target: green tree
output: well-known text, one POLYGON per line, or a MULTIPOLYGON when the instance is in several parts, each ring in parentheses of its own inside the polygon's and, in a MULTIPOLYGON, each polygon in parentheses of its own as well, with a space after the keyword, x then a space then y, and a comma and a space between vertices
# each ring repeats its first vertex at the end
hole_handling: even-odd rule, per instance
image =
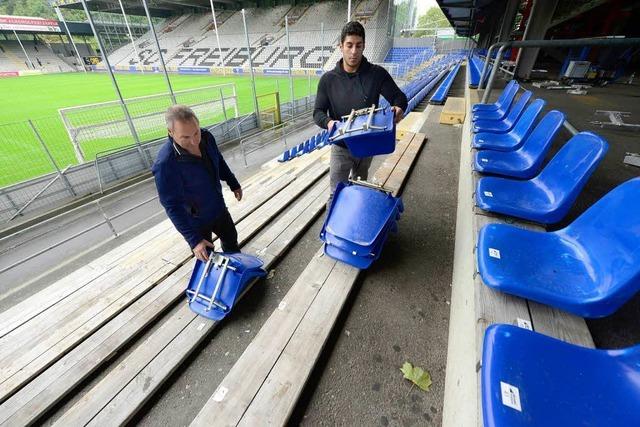
POLYGON ((445 15, 439 7, 432 7, 419 17, 417 23, 417 28, 429 28, 425 31, 420 31, 413 33, 413 37, 436 36, 436 29, 442 29, 451 27, 445 15))

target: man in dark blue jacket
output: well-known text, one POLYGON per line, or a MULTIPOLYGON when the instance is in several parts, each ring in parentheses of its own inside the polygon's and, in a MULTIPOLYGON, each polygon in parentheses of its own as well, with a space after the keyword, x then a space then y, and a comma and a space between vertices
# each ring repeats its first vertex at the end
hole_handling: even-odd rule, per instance
POLYGON ((208 248, 213 248, 212 233, 217 234, 224 252, 239 252, 236 229, 225 203, 222 192, 221 180, 226 182, 239 202, 242 198, 242 190, 238 181, 226 163, 216 144, 214 137, 208 130, 200 128, 199 121, 193 111, 187 106, 175 105, 167 109, 166 118, 169 137, 167 143, 162 147, 152 168, 160 201, 172 223, 185 239, 197 258, 204 261, 208 260, 208 248))

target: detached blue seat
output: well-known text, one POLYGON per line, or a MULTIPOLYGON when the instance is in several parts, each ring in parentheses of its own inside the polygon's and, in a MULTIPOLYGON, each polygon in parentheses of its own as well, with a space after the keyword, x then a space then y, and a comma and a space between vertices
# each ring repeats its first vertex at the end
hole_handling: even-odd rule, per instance
POLYGON ((472 129, 474 133, 484 132, 501 133, 505 133, 511 130, 517 122, 532 96, 532 91, 525 91, 512 106, 507 116, 502 120, 478 120, 473 123, 472 129))
MULTIPOLYGON (((553 109, 544 116, 525 140, 519 149, 512 151, 479 150, 474 157, 474 169, 479 172, 523 179, 528 179, 533 177, 538 173, 546 155, 550 148, 554 137, 564 122, 566 116, 561 112, 553 109)), ((535 103, 541 100, 536 100, 529 108, 535 103)))
POLYGON ((481 393, 484 427, 563 426, 640 426, 640 345, 618 350, 601 350, 582 347, 512 325, 496 324, 487 328, 484 339, 481 372, 481 393))
POLYGON ((608 315, 614 312, 640 290, 640 178, 635 178, 620 185, 606 195, 565 228, 552 232, 536 232, 501 224, 491 224, 480 229, 477 256, 480 275, 486 285, 503 292, 516 295, 571 312, 583 317, 599 317, 608 315))
POLYGON ((484 177, 479 180, 476 189, 476 203, 481 209, 544 224, 551 224, 560 221, 566 214, 591 175, 606 153, 608 145, 602 138, 592 132, 581 132, 570 139, 541 171, 539 175, 529 180, 519 180, 497 177, 484 177))
POLYGON ((333 199, 320 234, 320 238, 324 243, 324 254, 360 269, 366 269, 379 257, 389 232, 397 232, 397 223, 404 208, 401 199, 383 191, 358 184, 339 182, 336 188, 333 199), (361 215, 366 210, 366 215, 361 215))
POLYGON ((499 109, 504 108, 507 104, 510 105, 515 97, 516 94, 519 89, 519 84, 515 80, 511 80, 505 87, 503 91, 498 99, 495 103, 489 104, 483 104, 479 103, 472 106, 472 113, 480 112, 484 112, 495 111, 499 109))

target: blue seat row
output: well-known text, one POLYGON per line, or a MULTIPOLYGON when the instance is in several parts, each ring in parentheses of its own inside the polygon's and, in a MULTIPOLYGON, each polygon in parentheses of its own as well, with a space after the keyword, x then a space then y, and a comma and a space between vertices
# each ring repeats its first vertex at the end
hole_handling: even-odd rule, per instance
MULTIPOLYGON (((564 228, 552 232, 534 231, 507 224, 490 224, 480 229, 476 254, 479 273, 485 285, 497 290, 551 306, 584 317, 593 318, 611 315, 640 290, 640 178, 635 178, 616 187, 564 228)), ((493 325, 486 329, 481 367, 483 420, 485 426, 590 425, 640 425, 640 346, 617 350, 600 350, 584 348, 511 325, 493 325)), ((606 153, 608 145, 600 136, 590 132, 581 132, 571 138, 542 169, 542 163, 566 116, 561 111, 550 110, 535 124, 541 109, 530 110, 538 100, 531 103, 507 133, 480 132, 474 136, 472 146, 477 149, 473 163, 478 172, 498 176, 485 176, 478 181, 475 197, 478 205, 484 209, 546 224, 557 222, 564 217, 588 179, 606 153)), ((473 111, 495 111, 505 102, 511 82, 495 105, 474 106, 473 111)))
POLYGON ((469 72, 469 88, 477 88, 479 84, 483 66, 483 61, 479 58, 472 54, 468 59, 467 64, 469 72))
POLYGON ((447 98, 448 93, 460 67, 459 63, 454 65, 438 88, 432 96, 429 102, 432 104, 444 104, 447 98))
POLYGON ((330 144, 328 131, 324 130, 313 136, 304 142, 285 151, 277 158, 278 162, 285 162, 302 155, 306 154, 330 144))

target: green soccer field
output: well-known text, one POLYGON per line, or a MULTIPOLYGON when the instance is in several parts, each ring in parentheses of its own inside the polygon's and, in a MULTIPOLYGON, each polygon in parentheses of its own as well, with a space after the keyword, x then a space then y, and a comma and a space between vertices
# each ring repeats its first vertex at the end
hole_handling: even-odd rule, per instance
MULTIPOLYGON (((0 187, 53 171, 52 165, 26 120, 31 120, 60 168, 77 163, 72 144, 58 112, 60 108, 71 107, 117 100, 117 96, 107 73, 65 73, 0 79, 0 93, 3 101, 0 106, 0 187)), ((245 114, 254 110, 251 92, 251 78, 246 76, 178 75, 169 75, 174 91, 231 83, 236 84, 239 114, 245 114)), ((116 78, 124 98, 168 93, 163 74, 117 74, 116 78)), ((256 76, 256 90, 258 95, 274 92, 279 85, 281 102, 287 102, 290 98, 288 77, 274 77, 256 76)), ((83 147, 87 160, 93 159, 98 152, 133 144, 132 138, 113 138, 95 142, 89 147, 83 147)), ((303 98, 309 94, 309 83, 307 77, 299 77, 294 80, 294 93, 296 98, 303 98)), ((140 135, 142 140, 158 137, 161 130, 156 129, 152 133, 140 135)), ((312 77, 310 92, 315 93, 318 79, 312 77)))

